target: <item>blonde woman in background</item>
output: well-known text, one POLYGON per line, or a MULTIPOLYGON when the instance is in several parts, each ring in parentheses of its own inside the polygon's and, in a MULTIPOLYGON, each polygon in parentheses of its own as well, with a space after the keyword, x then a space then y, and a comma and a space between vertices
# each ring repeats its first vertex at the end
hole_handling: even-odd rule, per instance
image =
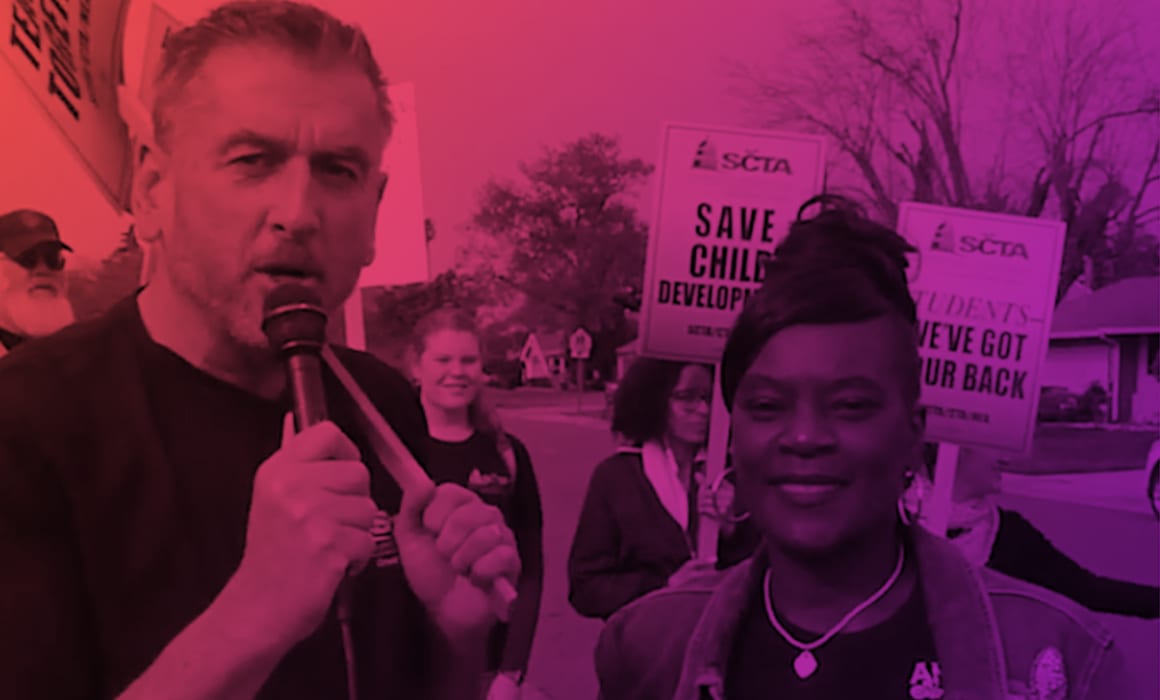
POLYGON ((518 597, 509 623, 497 627, 489 643, 489 669, 496 674, 488 696, 489 700, 509 700, 519 697, 533 642, 541 600, 543 573, 543 522, 540 495, 529 455, 522 442, 504 431, 494 410, 483 401, 484 378, 480 335, 474 317, 461 309, 444 308, 427 315, 416 325, 411 346, 411 372, 418 386, 429 429, 428 471, 437 483, 452 482, 469 488, 489 504, 500 509, 515 536, 523 568, 518 587, 518 597))

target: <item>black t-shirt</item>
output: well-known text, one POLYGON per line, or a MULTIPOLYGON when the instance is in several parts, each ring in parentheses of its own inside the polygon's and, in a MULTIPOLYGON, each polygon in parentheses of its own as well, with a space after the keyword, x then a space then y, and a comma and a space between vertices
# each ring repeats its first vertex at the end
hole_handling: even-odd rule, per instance
POLYGON ((0 344, 7 350, 12 350, 26 340, 25 337, 2 328, 0 328, 0 344))
POLYGON ((532 463, 525 446, 513 436, 506 435, 511 444, 513 465, 509 465, 501 454, 494 435, 477 432, 465 440, 452 442, 429 437, 427 451, 429 473, 437 483, 454 483, 472 490, 485 502, 500 509, 515 537, 521 561, 522 573, 518 589, 519 595, 509 623, 497 626, 490 640, 489 665, 490 670, 526 672, 539 614, 543 580, 543 519, 540 495, 532 463))
MULTIPOLYGON (((940 671, 920 589, 916 585, 914 593, 892 617, 881 624, 849 634, 839 634, 812 652, 817 662, 817 670, 805 679, 799 678, 793 670, 794 661, 801 652, 787 643, 769 622, 760 588, 748 606, 740 622, 726 673, 726 699, 731 700, 764 700, 772 696, 782 700, 935 700, 942 697, 940 671)), ((780 621, 791 636, 800 641, 812 641, 819 636, 780 621)))
POLYGON ((427 451, 430 472, 434 480, 439 483, 447 482, 462 485, 476 493, 486 502, 505 511, 510 511, 518 468, 515 475, 502 457, 492 436, 477 432, 465 440, 452 442, 429 437, 427 451))
MULTIPOLYGON (((81 324, 48 339, 27 342, 0 364, 0 392, 22 400, 0 408, 0 641, 0 687, 6 697, 113 698, 145 670, 168 643, 206 609, 241 562, 254 472, 280 445, 282 421, 290 402, 264 400, 205 374, 149 338, 132 298, 99 321, 81 324)), ((421 697, 428 674, 431 626, 422 607, 408 587, 385 526, 379 528, 377 557, 354 582, 353 625, 361 697, 421 697)), ((274 672, 259 698, 346 698, 345 668, 341 639, 333 612, 316 633, 292 650, 274 672)), ((414 393, 398 373, 365 354, 339 349, 341 359, 422 464, 426 421, 414 393)), ((370 469, 373 496, 384 513, 397 513, 401 494, 359 435, 353 409, 330 372, 324 373, 332 420, 358 444, 370 469)))

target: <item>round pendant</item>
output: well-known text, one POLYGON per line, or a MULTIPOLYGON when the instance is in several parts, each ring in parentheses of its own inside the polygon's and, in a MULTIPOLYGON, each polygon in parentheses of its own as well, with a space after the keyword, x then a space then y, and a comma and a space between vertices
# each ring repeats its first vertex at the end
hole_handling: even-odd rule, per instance
POLYGON ((812 675, 817 669, 818 665, 816 659, 812 653, 807 650, 798 655, 794 661, 793 666, 795 672, 800 679, 805 679, 812 675))

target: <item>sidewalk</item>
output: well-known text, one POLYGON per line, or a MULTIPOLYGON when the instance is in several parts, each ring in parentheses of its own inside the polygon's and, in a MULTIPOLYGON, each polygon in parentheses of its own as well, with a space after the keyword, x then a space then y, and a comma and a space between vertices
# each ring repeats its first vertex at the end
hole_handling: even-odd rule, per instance
POLYGON ((608 419, 601 417, 601 409, 594 406, 584 406, 581 413, 577 414, 575 404, 570 407, 548 406, 521 408, 510 408, 500 407, 498 411, 503 419, 509 416, 517 416, 540 422, 559 423, 607 429, 609 424, 608 419))
POLYGON ((1152 512, 1145 494, 1145 474, 1143 468, 1134 470, 1087 473, 1033 475, 1006 473, 1002 475, 1002 493, 1091 506, 1152 516, 1152 512))

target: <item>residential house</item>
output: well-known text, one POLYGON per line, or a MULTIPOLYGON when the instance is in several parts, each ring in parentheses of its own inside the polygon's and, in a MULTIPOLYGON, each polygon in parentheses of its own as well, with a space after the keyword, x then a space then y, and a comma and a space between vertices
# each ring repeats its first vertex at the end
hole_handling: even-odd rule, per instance
POLYGON ((1118 423, 1160 423, 1160 386, 1158 352, 1160 340, 1160 277, 1143 277, 1122 280, 1089 293, 1068 297, 1055 309, 1046 361, 1041 376, 1041 385, 1063 387, 1080 395, 1094 383, 1100 383, 1110 394, 1109 420, 1118 423))
POLYGON ((529 334, 520 352, 521 370, 521 379, 523 384, 529 384, 536 381, 548 381, 555 385, 561 382, 567 370, 567 338, 565 333, 560 331, 536 331, 529 334))

